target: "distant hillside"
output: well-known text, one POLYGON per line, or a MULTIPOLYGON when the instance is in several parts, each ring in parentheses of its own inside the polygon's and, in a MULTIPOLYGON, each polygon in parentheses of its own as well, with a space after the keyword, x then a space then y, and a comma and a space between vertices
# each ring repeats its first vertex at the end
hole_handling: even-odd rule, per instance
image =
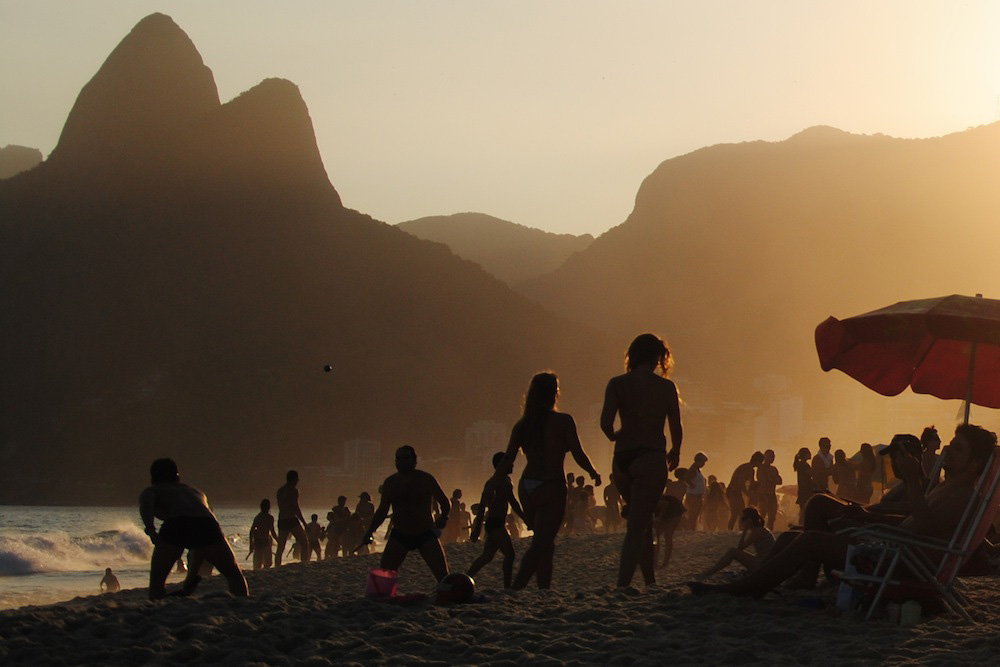
POLYGON ((574 253, 586 248, 593 240, 592 235, 555 234, 517 224, 479 213, 460 213, 447 216, 432 216, 399 223, 398 227, 420 238, 446 244, 456 255, 477 263, 490 273, 511 286, 553 271, 574 253))
POLYGON ((814 327, 831 314, 841 318, 907 299, 960 293, 1000 295, 1000 267, 996 251, 1000 237, 1000 123, 937 138, 918 140, 853 135, 827 127, 811 128, 784 141, 712 146, 664 162, 641 184, 630 216, 551 274, 530 282, 521 290, 559 313, 595 324, 622 340, 635 331, 650 329, 664 334, 677 349, 677 374, 719 400, 754 404, 756 379, 773 373, 785 376, 791 383, 789 391, 806 396, 808 416, 837 418, 838 404, 826 394, 834 382, 820 371, 813 345, 814 327))
POLYGON ((423 457, 460 452, 468 424, 483 418, 512 424, 531 373, 549 367, 561 373, 567 409, 601 400, 602 382, 620 363, 618 347, 587 328, 556 317, 440 245, 429 243, 343 206, 325 172, 306 107, 294 83, 271 78, 222 105, 212 75, 186 34, 168 17, 156 13, 139 22, 80 93, 49 160, 0 186, 0 504, 133 502, 154 456, 175 455, 187 480, 209 490, 215 500, 257 501, 280 485, 289 466, 340 464, 340 443, 357 436, 382 440, 384 457, 402 443, 412 443, 423 457))
POLYGON ((0 180, 6 179, 24 171, 30 170, 43 161, 43 155, 39 149, 15 145, 8 145, 0 148, 0 180))

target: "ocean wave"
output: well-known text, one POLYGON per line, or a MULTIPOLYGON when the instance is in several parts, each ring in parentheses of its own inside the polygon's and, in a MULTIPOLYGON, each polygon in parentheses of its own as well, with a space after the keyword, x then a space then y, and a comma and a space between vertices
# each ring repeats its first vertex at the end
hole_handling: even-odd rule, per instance
POLYGON ((108 567, 119 567, 148 561, 153 548, 148 538, 134 526, 123 526, 117 529, 105 530, 87 536, 72 536, 64 532, 30 533, 7 533, 0 536, 0 577, 50 572, 61 572, 99 570, 108 567))

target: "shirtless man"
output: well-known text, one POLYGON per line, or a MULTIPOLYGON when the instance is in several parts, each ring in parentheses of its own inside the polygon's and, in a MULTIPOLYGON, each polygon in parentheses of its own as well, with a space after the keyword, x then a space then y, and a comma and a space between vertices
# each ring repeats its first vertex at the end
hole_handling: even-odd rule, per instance
POLYGON ((171 458, 155 460, 150 469, 151 485, 142 492, 139 499, 139 511, 147 534, 154 546, 150 567, 149 597, 154 600, 166 597, 165 582, 170 571, 185 549, 189 550, 191 560, 183 590, 185 594, 192 592, 200 580, 198 565, 205 560, 216 567, 226 579, 231 594, 244 597, 248 595, 247 584, 215 516, 209 507, 205 494, 197 489, 181 483, 176 463, 171 458), (162 521, 158 533, 155 526, 155 518, 162 521))
POLYGON ((613 475, 611 475, 610 480, 603 493, 605 505, 604 526, 605 533, 615 531, 620 523, 621 517, 621 496, 615 484, 613 475))
POLYGON ((345 558, 348 554, 348 542, 344 539, 347 530, 351 515, 350 509, 346 507, 347 496, 339 496, 337 500, 337 506, 333 507, 329 515, 330 521, 330 525, 328 529, 328 538, 326 554, 326 559, 336 558, 342 551, 345 558))
POLYGON ((380 503, 358 548, 370 543, 375 532, 386 519, 391 508, 393 515, 393 527, 388 536, 381 558, 380 567, 387 570, 398 570, 410 550, 418 550, 438 582, 449 573, 447 559, 439 538, 440 530, 446 525, 451 509, 451 503, 434 477, 426 472, 416 469, 417 457, 414 448, 406 444, 395 451, 395 465, 398 472, 387 478, 383 484, 380 503), (432 503, 435 499, 439 504, 441 512, 436 522, 432 515, 432 503))
POLYGON ((272 567, 273 559, 272 551, 274 542, 277 538, 274 528, 274 517, 270 513, 270 500, 266 498, 261 500, 260 511, 253 520, 249 533, 251 549, 254 555, 253 566, 254 570, 264 569, 272 567))
POLYGON ((728 530, 733 530, 736 526, 742 511, 746 505, 746 500, 751 487, 756 481, 755 476, 756 470, 764 462, 764 455, 760 452, 754 452, 749 461, 736 467, 726 490, 727 499, 731 514, 728 525, 728 530))
POLYGON ((317 562, 323 560, 322 547, 322 542, 326 536, 326 532, 324 528, 318 521, 318 514, 312 514, 310 522, 305 527, 306 536, 308 541, 306 546, 307 552, 305 560, 309 561, 313 553, 315 553, 317 562))
MULTIPOLYGON (((523 510, 514 496, 510 475, 513 470, 513 462, 508 462, 505 467, 501 478, 492 477, 485 483, 469 540, 475 543, 478 539, 485 520, 485 529, 486 537, 482 554, 471 565, 467 573, 471 577, 492 560, 498 550, 503 554, 502 568, 505 588, 511 587, 515 554, 512 542, 506 528, 508 508, 512 508, 517 516, 523 517, 523 510)), ((504 458, 505 452, 497 452, 493 457, 492 463, 496 471, 504 458)))
POLYGON ((757 495, 759 510, 765 521, 768 530, 773 531, 778 509, 778 502, 776 494, 776 489, 783 481, 777 468, 773 465, 775 460, 775 452, 771 449, 764 451, 764 459, 757 471, 757 495))
POLYGON ((278 506, 278 515, 277 524, 278 530, 277 545, 275 557, 275 567, 281 567, 284 549, 289 534, 292 535, 300 546, 299 557, 302 562, 308 562, 310 553, 307 544, 307 539, 304 529, 306 522, 299 506, 299 492, 296 487, 299 480, 298 473, 294 470, 289 470, 286 475, 286 484, 278 489, 276 493, 276 498, 278 506))
POLYGON ((111 568, 106 568, 104 577, 102 579, 99 586, 101 591, 111 593, 119 592, 121 588, 120 583, 116 576, 113 573, 111 568))
MULTIPOLYGON (((997 435, 976 425, 963 424, 957 427, 950 445, 944 450, 942 464, 946 478, 925 495, 921 485, 922 473, 919 459, 897 450, 892 454, 899 474, 906 484, 911 510, 911 515, 900 523, 899 527, 915 535, 947 541, 953 533, 975 489, 976 482, 996 449, 997 435)), ((843 567, 850 539, 844 535, 812 530, 800 532, 783 550, 776 544, 766 560, 744 578, 728 584, 709 586, 696 581, 687 583, 694 594, 727 593, 734 595, 759 597, 796 573, 802 578, 808 573, 815 579, 821 565, 831 569, 843 567)))

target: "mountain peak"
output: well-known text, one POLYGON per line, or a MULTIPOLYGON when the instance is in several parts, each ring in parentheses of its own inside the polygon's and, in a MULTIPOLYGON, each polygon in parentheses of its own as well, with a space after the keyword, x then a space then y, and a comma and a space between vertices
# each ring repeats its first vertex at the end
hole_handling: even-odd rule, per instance
POLYGON ((50 159, 57 163, 65 159, 93 161, 126 160, 137 151, 145 154, 151 149, 150 142, 168 144, 176 131, 219 106, 219 98, 213 75, 187 34, 167 15, 156 13, 143 18, 111 53, 94 77, 85 85, 68 117, 58 144, 50 159))

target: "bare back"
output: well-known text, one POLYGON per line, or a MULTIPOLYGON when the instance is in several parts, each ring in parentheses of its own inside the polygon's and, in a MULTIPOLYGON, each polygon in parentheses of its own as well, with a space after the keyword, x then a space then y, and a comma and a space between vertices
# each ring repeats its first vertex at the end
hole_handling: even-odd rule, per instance
POLYGON ((525 438, 523 421, 519 421, 512 430, 510 447, 519 447, 525 454, 526 466, 523 472, 524 477, 535 480, 543 480, 560 481, 564 480, 564 460, 567 452, 575 452, 582 449, 573 418, 568 414, 551 411, 546 417, 540 444, 533 445, 525 438))
POLYGON ((298 502, 299 493, 296 487, 286 484, 278 489, 276 493, 276 500, 278 507, 278 519, 293 518, 300 516, 300 510, 298 502))
POLYGON ((601 419, 602 428, 615 442, 615 452, 637 449, 651 449, 662 450, 666 448, 665 426, 668 418, 675 415, 679 421, 679 401, 676 387, 672 381, 652 372, 632 371, 611 379, 608 384, 601 419), (612 431, 616 412, 620 420, 620 429, 616 432, 612 431))

